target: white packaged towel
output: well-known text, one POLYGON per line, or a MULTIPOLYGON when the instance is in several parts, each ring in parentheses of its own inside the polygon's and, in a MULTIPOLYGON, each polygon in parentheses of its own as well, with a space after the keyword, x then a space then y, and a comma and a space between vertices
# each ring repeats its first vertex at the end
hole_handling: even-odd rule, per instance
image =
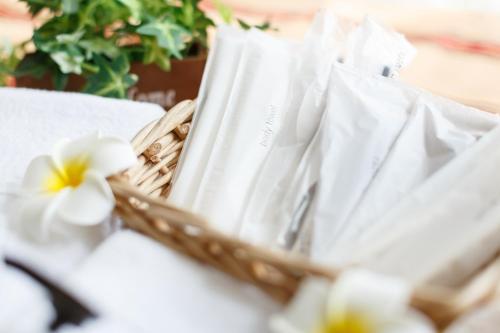
POLYGON ((325 92, 328 84, 331 65, 339 56, 336 43, 340 30, 334 17, 325 12, 320 12, 300 47, 297 60, 297 65, 290 78, 291 82, 281 128, 264 161, 255 182, 251 188, 246 207, 242 212, 239 236, 254 243, 269 245, 274 241, 278 226, 274 221, 276 217, 276 208, 279 204, 300 159, 317 128, 325 106, 325 92))
POLYGON ((375 229, 365 236, 363 248, 352 248, 351 260, 365 265, 380 272, 402 276, 415 284, 430 283, 448 286, 456 286, 461 284, 473 273, 498 253, 500 241, 500 224, 498 220, 500 210, 497 204, 500 199, 500 190, 498 186, 498 167, 500 163, 500 152, 497 147, 500 137, 500 126, 486 135, 468 150, 448 164, 381 218, 375 229))
MULTIPOLYGON (((213 225, 226 232, 233 233, 237 231, 237 221, 247 200, 248 190, 253 183, 263 161, 275 139, 275 134, 279 130, 289 87, 290 78, 295 62, 294 51, 297 44, 275 38, 258 30, 249 30, 227 105, 220 105, 219 108, 224 107, 225 111, 218 127, 218 131, 207 163, 198 166, 203 168, 203 174, 192 209, 210 220, 213 225)), ((185 166, 183 162, 181 169, 185 166)))
POLYGON ((301 46, 297 71, 292 78, 292 83, 282 127, 273 146, 264 162, 243 213, 240 236, 247 240, 265 245, 273 245, 281 227, 277 222, 280 218, 280 211, 276 208, 281 205, 282 201, 300 161, 318 126, 326 105, 326 91, 329 84, 335 84, 329 81, 332 64, 339 59, 368 76, 379 76, 384 74, 385 68, 391 76, 396 76, 398 71, 412 60, 414 48, 399 34, 388 31, 368 19, 353 31, 348 34, 329 11, 321 11, 317 15, 301 46))
POLYGON ((368 234, 372 228, 376 228, 377 221, 402 198, 416 188, 443 166, 470 147, 479 139, 499 124, 500 117, 422 92, 415 103, 415 107, 404 129, 387 158, 345 225, 342 233, 337 237, 330 250, 329 260, 338 265, 342 265, 342 260, 350 258, 352 246, 364 246, 366 241, 362 235, 368 234))
POLYGON ((353 245, 360 247, 363 241, 355 242, 364 231, 372 227, 383 213, 449 161, 461 153, 498 124, 500 118, 428 94, 395 81, 377 77, 364 76, 358 71, 348 71, 343 65, 336 65, 333 70, 328 95, 327 110, 318 133, 305 154, 280 211, 280 224, 283 229, 279 242, 284 246, 290 246, 290 234, 301 233, 301 237, 309 237, 308 232, 300 229, 312 229, 312 239, 306 239, 303 243, 311 242, 311 254, 314 259, 339 265, 351 255, 353 245), (308 210, 304 212, 304 202, 307 199, 308 210))
POLYGON ((406 123, 416 97, 414 92, 401 89, 398 84, 387 78, 372 76, 368 77, 341 64, 335 64, 331 73, 326 110, 317 134, 305 153, 283 203, 280 216, 280 224, 283 229, 281 242, 288 242, 289 232, 296 232, 294 224, 300 218, 305 225, 313 223, 313 234, 312 255, 316 258, 324 256, 362 195, 369 185, 406 123), (299 211, 304 199, 307 195, 311 195, 310 209, 306 212, 299 211), (304 215, 297 218, 297 214, 304 215))
POLYGON ((413 59, 416 53, 416 49, 406 40, 404 36, 394 31, 384 28, 368 17, 348 36, 346 53, 344 63, 369 75, 375 74, 394 78, 399 76, 399 71, 410 63, 413 59))
POLYGON ((199 93, 196 110, 192 123, 190 133, 184 145, 183 152, 178 163, 178 170, 173 181, 173 186, 169 198, 170 202, 187 209, 192 209, 199 185, 203 176, 203 167, 207 163, 218 132, 219 126, 223 118, 226 106, 229 100, 246 38, 247 32, 227 26, 220 26, 218 30, 215 41, 210 50, 199 93))

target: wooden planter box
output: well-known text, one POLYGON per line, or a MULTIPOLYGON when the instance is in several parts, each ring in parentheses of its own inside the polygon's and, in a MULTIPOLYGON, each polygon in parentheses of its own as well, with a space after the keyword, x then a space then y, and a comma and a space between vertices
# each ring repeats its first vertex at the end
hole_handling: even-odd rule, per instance
MULTIPOLYGON (((167 109, 181 101, 187 99, 193 99, 197 96, 203 73, 204 68, 206 61, 206 54, 198 57, 193 57, 181 60, 171 59, 171 70, 167 73, 154 64, 146 65, 139 63, 133 63, 131 66, 131 72, 138 75, 139 79, 136 85, 129 89, 128 94, 130 99, 158 104, 167 109)), ((41 79, 37 79, 32 77, 22 77, 16 79, 16 87, 23 87, 50 90, 55 90, 50 76, 47 76, 41 79)), ((82 77, 75 75, 70 75, 65 91, 80 91, 83 86, 84 82, 82 77)))

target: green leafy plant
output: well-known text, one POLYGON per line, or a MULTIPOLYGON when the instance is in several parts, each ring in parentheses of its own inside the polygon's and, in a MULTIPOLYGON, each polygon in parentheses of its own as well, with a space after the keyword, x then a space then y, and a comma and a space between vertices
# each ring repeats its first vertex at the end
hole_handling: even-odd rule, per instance
POLYGON ((9 81, 11 77, 11 74, 15 69, 20 59, 19 49, 15 47, 7 41, 1 42, 0 40, 0 87, 8 85, 9 81))
MULTIPOLYGON (((32 40, 36 51, 25 56, 13 72, 16 77, 28 75, 37 78, 50 74, 56 89, 61 90, 65 88, 69 74, 81 75, 86 81, 84 92, 121 98, 126 97, 127 89, 137 81, 137 77, 129 72, 131 62, 141 62, 145 64, 156 64, 165 71, 170 70, 170 62, 172 58, 180 59, 201 54, 207 50, 207 29, 215 24, 198 6, 200 0, 21 0, 27 4, 32 15, 49 15, 49 19, 35 31, 32 40)), ((224 20, 232 20, 232 11, 217 0, 217 9, 224 20)))

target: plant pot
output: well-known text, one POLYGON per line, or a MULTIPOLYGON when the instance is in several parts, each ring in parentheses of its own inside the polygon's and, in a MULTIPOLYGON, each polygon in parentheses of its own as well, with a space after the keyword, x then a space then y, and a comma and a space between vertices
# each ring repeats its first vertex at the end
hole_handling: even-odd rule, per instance
MULTIPOLYGON (((131 68, 131 72, 138 75, 139 79, 136 85, 130 88, 128 92, 129 99, 148 102, 159 104, 167 110, 179 101, 187 99, 192 99, 197 96, 203 73, 204 68, 206 61, 206 55, 196 57, 192 57, 181 60, 171 59, 171 70, 167 73, 154 64, 145 65, 141 63, 132 63, 131 68)), ((21 87, 54 90, 54 86, 51 78, 47 75, 40 79, 28 76, 22 77, 16 79, 16 86, 21 87)), ((84 79, 80 76, 74 75, 70 75, 65 91, 81 91, 84 84, 84 79)))

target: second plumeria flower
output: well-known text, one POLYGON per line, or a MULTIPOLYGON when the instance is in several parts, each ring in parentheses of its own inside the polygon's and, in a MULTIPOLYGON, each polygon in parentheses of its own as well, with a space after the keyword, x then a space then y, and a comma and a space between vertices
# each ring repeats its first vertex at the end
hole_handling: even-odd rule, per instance
POLYGON ((305 281, 295 297, 281 315, 274 316, 271 321, 271 328, 274 333, 434 333, 435 331, 429 320, 421 314, 408 306, 410 295, 410 289, 400 280, 362 270, 355 269, 342 274, 333 284, 323 279, 312 278, 305 281))
POLYGON ((39 239, 46 238, 53 224, 59 223, 83 226, 90 226, 98 224, 105 220, 114 208, 115 200, 111 189, 105 178, 128 168, 136 163, 137 158, 130 144, 123 140, 113 137, 103 137, 96 133, 72 141, 66 140, 59 142, 50 155, 42 155, 33 159, 26 171, 22 186, 22 194, 19 199, 19 207, 17 224, 34 238, 39 239))

